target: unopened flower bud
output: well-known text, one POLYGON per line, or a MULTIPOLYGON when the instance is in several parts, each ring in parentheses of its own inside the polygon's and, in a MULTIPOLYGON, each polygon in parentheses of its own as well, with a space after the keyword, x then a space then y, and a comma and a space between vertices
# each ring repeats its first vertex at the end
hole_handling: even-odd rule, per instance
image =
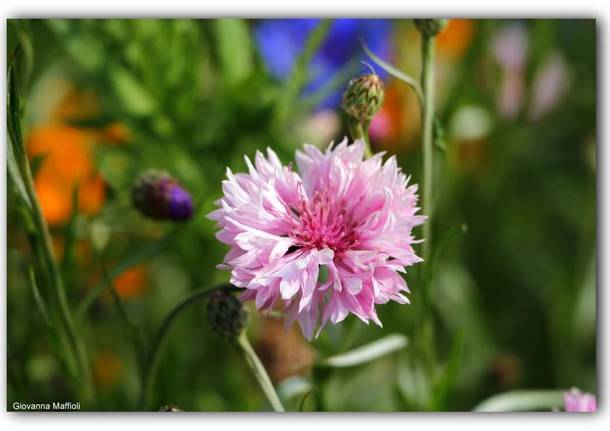
POLYGON ((439 33, 443 31, 446 27, 448 23, 448 19, 414 19, 414 22, 419 31, 423 34, 427 36, 435 36, 439 33))
POLYGON ((230 293, 227 289, 220 289, 210 294, 207 310, 208 320, 213 332, 228 339, 234 339, 238 337, 244 329, 247 323, 248 314, 241 301, 230 293))
POLYGON ((189 193, 173 178, 167 172, 152 170, 144 173, 136 180, 132 188, 132 202, 135 208, 139 210, 143 215, 156 220, 163 220, 182 221, 190 219, 193 213, 193 202, 189 193))
POLYGON ((377 74, 368 74, 357 78, 353 79, 348 83, 347 88, 343 96, 342 107, 351 118, 364 125, 369 124, 375 114, 381 109, 384 98, 384 86, 382 81, 377 74))
POLYGON ((169 405, 164 405, 158 410, 161 412, 182 412, 184 411, 177 406, 172 404, 167 404, 169 405))

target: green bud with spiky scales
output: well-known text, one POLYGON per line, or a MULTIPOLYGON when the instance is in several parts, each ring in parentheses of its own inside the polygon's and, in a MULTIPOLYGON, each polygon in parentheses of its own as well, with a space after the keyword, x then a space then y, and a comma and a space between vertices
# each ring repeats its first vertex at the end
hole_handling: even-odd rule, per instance
POLYGON ((449 19, 414 19, 414 22, 419 31, 424 35, 429 36, 435 36, 441 32, 445 29, 448 23, 449 19))
POLYGON ((242 332, 245 328, 248 320, 248 312, 243 306, 242 302, 226 289, 220 289, 210 294, 207 309, 208 320, 213 332, 227 339, 236 339, 242 332))
POLYGON ((348 84, 346 90, 343 95, 342 107, 351 119, 356 121, 366 128, 375 114, 381 109, 384 98, 384 86, 382 81, 377 74, 371 73, 351 80, 348 84))

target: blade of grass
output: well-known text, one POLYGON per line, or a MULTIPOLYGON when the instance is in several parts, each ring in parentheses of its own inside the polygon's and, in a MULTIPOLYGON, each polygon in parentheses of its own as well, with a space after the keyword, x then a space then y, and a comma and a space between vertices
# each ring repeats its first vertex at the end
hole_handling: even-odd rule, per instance
POLYGON ((454 387, 458 373, 462 358, 464 339, 464 331, 460 330, 455 336, 450 354, 446 364, 444 370, 435 386, 433 393, 433 402, 432 411, 442 411, 445 406, 447 399, 454 387))
POLYGON ((71 198, 72 212, 64 230, 64 254, 60 266, 63 278, 68 286, 72 285, 75 279, 75 272, 77 267, 76 262, 76 239, 77 235, 76 230, 76 225, 78 214, 79 192, 80 187, 77 181, 72 190, 71 198))
POLYGON ((492 396, 475 407, 472 411, 481 412, 505 412, 550 410, 563 405, 563 391, 559 390, 518 390, 516 391, 511 391, 492 396))
POLYGON ((300 90, 306 82, 308 75, 308 67, 313 57, 326 36, 332 23, 331 19, 323 19, 310 34, 304 47, 303 51, 295 63, 289 77, 286 81, 283 91, 276 108, 276 124, 280 126, 285 122, 298 95, 300 90))
POLYGON ((412 77, 386 62, 369 49, 367 45, 362 40, 361 43, 364 51, 371 59, 375 63, 389 74, 410 86, 415 92, 421 105, 423 102, 423 93, 420 85, 418 81, 412 77))
POLYGON ((136 355, 139 376, 142 377, 143 370, 141 367, 145 358, 145 341, 143 332, 139 325, 133 322, 129 316, 121 299, 109 275, 107 270, 104 269, 103 274, 106 284, 111 295, 116 309, 120 317, 127 329, 132 342, 134 346, 134 350, 136 355))
POLYGON ((310 390, 306 393, 305 393, 300 402, 299 405, 298 411, 301 412, 305 411, 304 410, 305 403, 309 396, 315 391, 312 390, 310 390))
POLYGON ((320 363, 321 366, 340 368, 345 367, 349 367, 369 362, 399 350, 407 346, 409 340, 403 335, 397 334, 393 334, 363 346, 342 354, 337 355, 327 358, 320 363))
POLYGON ((49 328, 53 328, 53 324, 49 316, 48 308, 38 288, 33 267, 30 266, 28 273, 29 275, 29 283, 32 290, 32 294, 37 307, 45 323, 49 328))
POLYGON ((235 85, 240 83, 249 76, 252 70, 252 55, 250 35, 247 23, 242 19, 220 19, 215 21, 215 28, 218 53, 223 72, 222 75, 224 80, 230 85, 235 85))

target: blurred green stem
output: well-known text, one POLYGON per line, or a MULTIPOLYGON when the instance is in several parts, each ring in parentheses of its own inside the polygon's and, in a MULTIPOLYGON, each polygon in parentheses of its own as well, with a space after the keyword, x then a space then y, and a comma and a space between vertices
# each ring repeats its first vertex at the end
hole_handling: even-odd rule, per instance
POLYGON ((308 69, 312 59, 323 42, 332 24, 333 19, 322 19, 316 27, 310 33, 307 38, 304 48, 295 63, 276 106, 275 121, 275 126, 284 129, 285 125, 290 113, 294 108, 295 102, 303 85, 307 82, 309 70, 308 69))
POLYGON ((283 412, 285 411, 269 377, 263 365, 248 340, 244 330, 236 339, 236 343, 254 374, 273 409, 277 412, 283 412))
POLYGON ((20 122, 20 106, 16 82, 16 76, 13 61, 9 66, 8 125, 10 140, 13 147, 19 174, 23 183, 29 203, 31 215, 35 230, 40 239, 38 247, 40 254, 40 267, 45 269, 49 284, 52 288, 53 295, 60 320, 63 334, 67 339, 71 353, 72 359, 76 364, 82 385, 78 385, 78 389, 81 393, 84 402, 94 401, 94 390, 86 350, 76 330, 61 276, 54 253, 51 236, 36 193, 30 165, 26 154, 20 122))
POLYGON ((421 78, 423 94, 422 136, 423 152, 423 212, 428 218, 423 227, 423 236, 424 240, 422 254, 424 265, 421 270, 422 312, 420 326, 422 336, 421 343, 423 361, 429 378, 433 379, 436 372, 435 331, 433 308, 431 302, 432 282, 433 278, 431 256, 433 213, 433 171, 434 95, 434 36, 429 35, 422 32, 422 65, 421 78))
POLYGON ((139 404, 141 410, 147 409, 151 388, 152 387, 159 363, 161 351, 171 327, 176 318, 186 309, 192 304, 207 297, 211 293, 220 289, 238 290, 235 287, 230 288, 224 284, 210 288, 208 287, 197 290, 177 304, 169 313, 165 318, 155 337, 152 345, 149 351, 144 369, 139 404))
MULTIPOLYGON (((424 264, 428 267, 432 240, 432 222, 433 204, 432 200, 433 180, 433 130, 434 108, 434 73, 433 69, 434 57, 434 36, 429 36, 422 33, 422 70, 421 77, 423 92, 423 117, 422 130, 423 152, 423 212, 428 218, 426 222, 423 226, 423 235, 424 239, 423 248, 423 254, 424 264)), ((430 296, 430 286, 425 286, 425 302, 428 304, 430 296)))
POLYGON ((312 371, 312 377, 314 385, 314 390, 313 392, 315 397, 316 411, 319 412, 324 412, 328 410, 325 395, 324 386, 324 382, 329 380, 328 379, 333 370, 329 367, 324 367, 319 365, 315 365, 312 371))

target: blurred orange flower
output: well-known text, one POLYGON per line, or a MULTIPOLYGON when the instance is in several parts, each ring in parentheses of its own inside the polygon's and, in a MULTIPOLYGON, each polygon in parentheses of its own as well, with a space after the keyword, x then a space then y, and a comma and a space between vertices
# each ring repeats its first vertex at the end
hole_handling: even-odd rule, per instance
POLYGON ((417 98, 413 91, 402 83, 392 79, 387 87, 384 102, 380 111, 374 116, 370 126, 369 131, 375 150, 383 150, 395 153, 412 149, 417 143, 417 139, 419 135, 421 127, 421 118, 417 98))
POLYGON ((464 54, 471 43, 474 32, 474 24, 473 20, 467 19, 451 19, 446 29, 436 37, 436 45, 440 55, 443 55, 453 60, 461 58, 464 54))
POLYGON ((102 388, 107 390, 113 388, 119 380, 123 371, 123 365, 121 360, 114 352, 106 351, 104 352, 100 352, 95 356, 93 365, 94 371, 94 377, 97 384, 102 388))
POLYGON ((132 299, 141 296, 146 289, 147 285, 147 276, 145 267, 142 265, 138 265, 124 272, 114 279, 114 286, 119 296, 123 299, 132 299))
POLYGON ((27 140, 27 149, 30 159, 39 156, 43 157, 42 164, 35 177, 35 185, 44 216, 50 225, 62 224, 68 220, 72 211, 72 193, 75 186, 79 184, 78 209, 83 212, 90 215, 97 213, 101 208, 104 202, 106 194, 104 181, 94 166, 92 159, 91 138, 86 132, 70 126, 59 124, 39 126, 31 131, 27 140))
POLYGON ((92 90, 85 90, 75 87, 71 82, 66 83, 67 89, 60 101, 52 109, 50 121, 76 120, 91 119, 99 116, 101 112, 100 104, 96 93, 92 90))
POLYGON ((116 121, 109 124, 103 129, 101 130, 100 135, 101 140, 107 141, 110 144, 122 144, 127 143, 130 139, 130 132, 126 125, 120 122, 116 121))

